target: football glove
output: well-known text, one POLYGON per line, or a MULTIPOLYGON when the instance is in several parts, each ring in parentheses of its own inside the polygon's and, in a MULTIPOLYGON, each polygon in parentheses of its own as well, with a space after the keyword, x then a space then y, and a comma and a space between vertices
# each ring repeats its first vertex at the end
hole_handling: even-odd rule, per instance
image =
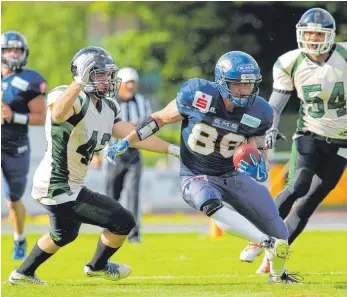
POLYGON ((253 165, 246 162, 246 161, 242 160, 239 162, 238 167, 238 171, 239 171, 253 178, 257 181, 260 182, 264 182, 267 180, 268 176, 265 159, 263 155, 261 153, 260 158, 260 162, 258 162, 256 158, 253 154, 249 154, 252 161, 253 165))
POLYGON ((74 78, 75 81, 84 85, 88 84, 89 81, 90 71, 95 64, 94 58, 94 54, 85 54, 80 56, 76 59, 74 63, 77 67, 76 71, 77 75, 74 78))
POLYGON ((108 161, 114 164, 116 164, 116 156, 120 155, 126 152, 130 145, 128 140, 124 139, 117 141, 117 143, 109 147, 108 151, 107 149, 106 157, 108 161))
POLYGON ((274 127, 273 127, 266 131, 265 138, 265 149, 270 149, 276 146, 276 140, 281 139, 284 141, 287 141, 287 138, 281 133, 280 133, 278 129, 274 127))

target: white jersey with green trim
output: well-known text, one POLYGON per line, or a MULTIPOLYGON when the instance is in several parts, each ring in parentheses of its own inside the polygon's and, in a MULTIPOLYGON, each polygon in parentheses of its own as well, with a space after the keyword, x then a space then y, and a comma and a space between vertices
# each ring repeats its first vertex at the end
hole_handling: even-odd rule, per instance
MULTIPOLYGON (((61 123, 54 123, 51 119, 51 108, 48 107, 45 126, 45 131, 47 142, 47 148, 43 159, 35 172, 33 184, 32 195, 35 199, 39 199, 43 204, 58 204, 75 200, 82 187, 86 173, 94 152, 102 150, 107 144, 111 138, 112 130, 114 123, 120 121, 120 108, 116 101, 112 99, 102 99, 95 105, 87 94, 81 91, 73 106, 75 114, 65 122, 61 123)), ((58 97, 68 86, 62 86, 54 89, 48 94, 47 101, 48 106, 54 104, 58 97)))
POLYGON ((282 92, 290 92, 296 89, 298 96, 301 100, 300 114, 297 126, 297 132, 305 132, 310 131, 319 135, 331 138, 347 140, 347 54, 347 42, 342 43, 337 43, 334 50, 326 62, 321 65, 309 59, 305 53, 298 49, 289 52, 279 57, 273 68, 273 75, 274 81, 273 86, 274 90, 282 92))

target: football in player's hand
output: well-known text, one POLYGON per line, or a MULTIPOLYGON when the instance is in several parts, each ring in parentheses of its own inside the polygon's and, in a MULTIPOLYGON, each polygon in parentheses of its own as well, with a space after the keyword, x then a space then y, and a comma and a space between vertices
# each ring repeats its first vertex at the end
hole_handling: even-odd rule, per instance
POLYGON ((240 146, 236 148, 236 149, 233 156, 233 162, 235 167, 238 168, 238 165, 241 160, 243 160, 248 163, 252 165, 253 165, 253 162, 251 161, 250 154, 253 154, 259 162, 261 153, 260 152, 256 147, 254 144, 244 144, 240 146))

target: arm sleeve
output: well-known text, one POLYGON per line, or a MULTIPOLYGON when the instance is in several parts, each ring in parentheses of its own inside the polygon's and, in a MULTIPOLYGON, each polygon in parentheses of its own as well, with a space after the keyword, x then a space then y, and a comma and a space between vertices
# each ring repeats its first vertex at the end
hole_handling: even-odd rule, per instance
POLYGON ((277 90, 274 90, 271 95, 269 102, 273 110, 273 126, 276 128, 278 128, 279 123, 280 119, 280 116, 290 97, 291 95, 290 93, 288 94, 276 91, 277 90))

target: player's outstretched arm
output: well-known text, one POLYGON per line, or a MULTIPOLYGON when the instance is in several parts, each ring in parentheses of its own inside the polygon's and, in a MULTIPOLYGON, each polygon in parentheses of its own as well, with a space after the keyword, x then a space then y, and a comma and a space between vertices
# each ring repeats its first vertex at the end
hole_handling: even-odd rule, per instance
POLYGON ((122 138, 117 143, 108 150, 107 157, 109 161, 114 162, 115 160, 115 156, 122 154, 127 150, 131 143, 134 148, 142 149, 154 152, 165 153, 170 154, 176 157, 180 156, 179 147, 162 140, 152 135, 155 133, 162 127, 167 124, 177 122, 183 120, 183 117, 180 115, 176 106, 176 100, 173 100, 162 110, 155 113, 148 117, 133 130, 133 126, 129 123, 121 122, 114 123, 112 135, 116 138, 122 138))
POLYGON ((137 142, 142 141, 153 134, 157 132, 159 129, 168 124, 174 123, 184 120, 183 116, 178 111, 176 103, 176 99, 174 99, 163 109, 154 113, 153 113, 138 125, 135 130, 134 130, 128 135, 124 139, 128 141, 133 147, 137 142))
MULTIPOLYGON (((153 135, 146 139, 146 140, 139 142, 134 145, 131 146, 138 149, 143 149, 149 151, 161 153, 166 153, 166 155, 169 151, 169 149, 170 143, 167 142, 153 135)), ((118 121, 120 122, 115 123, 113 127, 112 134, 113 137, 118 139, 122 139, 128 135, 133 131, 134 127, 131 123, 122 121, 118 121)))

